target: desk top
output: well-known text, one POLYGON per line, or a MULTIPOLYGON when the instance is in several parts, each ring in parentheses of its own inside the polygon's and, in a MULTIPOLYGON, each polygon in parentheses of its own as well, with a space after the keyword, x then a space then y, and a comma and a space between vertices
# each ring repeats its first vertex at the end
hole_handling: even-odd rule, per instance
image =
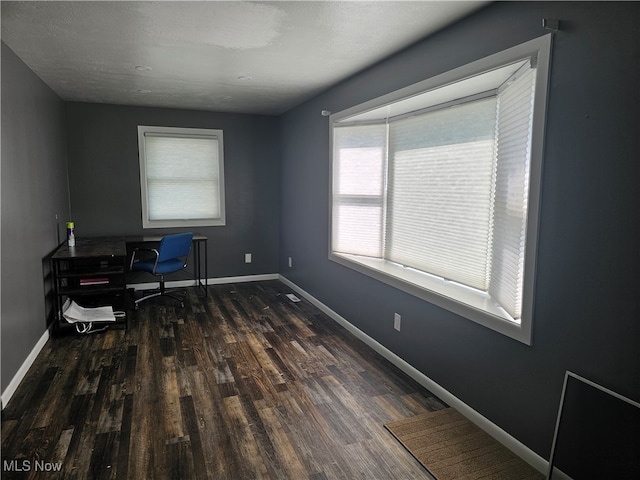
MULTIPOLYGON (((126 243, 136 243, 155 242, 159 242, 162 238, 169 234, 156 234, 154 235, 130 235, 118 237, 126 243)), ((207 240, 206 236, 199 233, 193 233, 193 241, 200 241, 207 240)))
MULTIPOLYGON (((103 257, 126 257, 127 253, 127 244, 134 243, 159 242, 164 235, 131 235, 127 236, 82 237, 76 237, 76 243, 75 247, 69 247, 66 242, 59 247, 51 257, 53 259, 88 258, 103 257)), ((201 234, 194 233, 193 241, 204 241, 208 238, 201 234)))

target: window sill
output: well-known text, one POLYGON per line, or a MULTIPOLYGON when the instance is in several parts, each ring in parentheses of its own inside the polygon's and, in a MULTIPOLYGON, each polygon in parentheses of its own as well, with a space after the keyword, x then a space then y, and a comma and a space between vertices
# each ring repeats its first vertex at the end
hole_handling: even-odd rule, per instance
POLYGON ((523 343, 531 346, 531 335, 530 322, 514 319, 487 294, 444 279, 380 259, 347 254, 330 253, 329 258, 333 261, 415 296, 523 343))

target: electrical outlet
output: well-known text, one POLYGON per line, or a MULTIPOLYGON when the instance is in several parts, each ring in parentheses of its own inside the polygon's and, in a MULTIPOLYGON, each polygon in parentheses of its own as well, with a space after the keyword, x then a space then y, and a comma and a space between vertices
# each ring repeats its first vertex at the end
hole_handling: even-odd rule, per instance
POLYGON ((288 257, 288 267, 291 268, 292 268, 292 257, 288 257))
POLYGON ((398 331, 400 331, 401 327, 401 315, 397 313, 394 313, 394 329, 398 331))
POLYGON ((245 256, 245 263, 251 263, 252 261, 252 254, 250 253, 246 253, 245 256))

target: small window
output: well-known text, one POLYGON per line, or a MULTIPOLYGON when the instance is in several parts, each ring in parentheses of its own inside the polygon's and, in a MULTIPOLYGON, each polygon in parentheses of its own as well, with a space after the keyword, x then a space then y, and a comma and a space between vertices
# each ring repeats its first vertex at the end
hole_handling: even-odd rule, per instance
POLYGON ((143 228, 215 226, 225 224, 223 149, 223 130, 144 126, 138 126, 138 134, 143 228))
POLYGON ((422 298, 530 345, 537 218, 550 41, 548 35, 332 116, 331 259, 422 298))

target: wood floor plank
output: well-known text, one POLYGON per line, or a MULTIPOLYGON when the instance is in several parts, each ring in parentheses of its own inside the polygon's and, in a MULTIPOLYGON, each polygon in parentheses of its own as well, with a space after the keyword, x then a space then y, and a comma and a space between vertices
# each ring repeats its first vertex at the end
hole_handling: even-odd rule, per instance
POLYGON ((49 340, 2 414, 2 438, 3 460, 17 460, 6 465, 16 467, 18 461, 35 459, 61 463, 62 471, 44 478, 33 471, 27 476, 12 470, 2 472, 4 478, 117 479, 278 480, 295 479, 327 480, 376 479, 431 479, 429 473, 382 427, 386 423, 447 406, 353 336, 307 301, 293 302, 285 295, 291 291, 278 280, 209 286, 206 298, 195 289, 188 289, 184 310, 170 300, 144 302, 130 320, 128 330, 113 330, 86 336, 69 335, 49 340))
POLYGON ((303 478, 307 476, 307 471, 298 457, 296 449, 290 440, 277 416, 272 408, 260 409, 260 415, 265 426, 266 432, 275 453, 275 457, 274 461, 279 465, 278 472, 281 478, 303 478))
POLYGON ((42 412, 40 415, 36 414, 31 425, 31 428, 39 428, 44 426, 50 418, 50 414, 47 414, 47 406, 52 402, 46 401, 48 397, 55 396, 56 392, 50 389, 50 388, 55 379, 58 370, 58 366, 52 366, 47 368, 41 380, 37 386, 34 396, 33 396, 31 401, 40 405, 39 412, 42 408, 42 412))
POLYGON ((327 476, 331 478, 350 478, 344 473, 348 470, 347 463, 340 456, 336 456, 333 451, 335 440, 324 425, 324 420, 318 411, 311 406, 301 406, 298 401, 300 395, 293 389, 281 395, 283 407, 276 410, 280 418, 280 422, 286 427, 287 434, 291 437, 293 444, 297 446, 299 458, 307 468, 311 479, 314 475, 327 476))
MULTIPOLYGON (((223 436, 222 422, 219 418, 220 414, 220 397, 215 397, 211 393, 215 392, 208 384, 202 371, 194 370, 189 372, 191 380, 194 415, 200 435, 203 451, 208 453, 204 456, 207 478, 225 478, 224 468, 226 465, 224 459, 224 448, 222 448, 223 436)), ((188 431, 189 420, 182 416, 186 424, 185 427, 188 431)), ((193 460, 197 462, 197 458, 193 460)))
MULTIPOLYGON (((232 474, 240 478, 265 478, 267 469, 264 460, 270 457, 260 456, 256 442, 251 430, 250 426, 258 423, 257 419, 247 416, 247 413, 242 404, 242 400, 240 396, 223 398, 221 402, 224 407, 223 417, 227 432, 232 440, 230 444, 234 446, 226 451, 227 458, 231 457, 236 467, 232 469, 232 474), (250 463, 244 460, 248 458, 257 460, 250 463)), ((249 400, 247 404, 252 403, 249 400)))
POLYGON ((97 433, 86 479, 102 480, 115 479, 117 463, 117 432, 97 433))
MULTIPOLYGON (((74 432, 74 427, 62 431, 55 445, 54 454, 50 457, 52 465, 53 464, 62 466, 67 456, 70 443, 74 432)), ((55 480, 63 478, 62 467, 59 472, 51 472, 50 479, 55 480)))
POLYGON ((129 464, 129 456, 131 441, 132 409, 133 411, 133 394, 125 394, 123 401, 122 423, 120 429, 119 445, 117 455, 117 465, 116 470, 117 474, 117 478, 128 478, 129 464))
POLYGON ((198 480, 207 478, 207 474, 205 457, 201 440, 199 428, 192 397, 180 397, 180 409, 185 431, 188 435, 190 439, 191 450, 193 466, 193 475, 188 478, 193 478, 198 480))

